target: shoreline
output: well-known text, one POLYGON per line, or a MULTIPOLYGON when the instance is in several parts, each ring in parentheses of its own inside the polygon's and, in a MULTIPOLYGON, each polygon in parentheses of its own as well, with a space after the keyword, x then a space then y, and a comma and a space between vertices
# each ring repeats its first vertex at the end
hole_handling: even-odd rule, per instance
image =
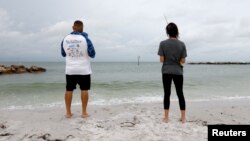
POLYGON ((250 114, 249 99, 242 99, 238 100, 194 102, 187 102, 187 122, 183 125, 179 120, 180 113, 179 110, 179 106, 177 101, 172 101, 170 107, 170 119, 169 123, 162 123, 163 111, 163 106, 161 102, 144 103, 124 104, 112 106, 112 105, 105 106, 89 105, 89 111, 90 117, 86 119, 81 118, 81 106, 72 106, 73 117, 67 120, 64 116, 65 109, 56 107, 52 108, 46 108, 31 110, 0 110, 0 141, 5 140, 23 140, 27 141, 32 140, 61 140, 65 141, 96 140, 107 140, 112 141, 121 140, 146 140, 167 140, 180 141, 184 139, 192 141, 195 138, 200 141, 207 140, 207 124, 250 124, 250 114))
MULTIPOLYGON (((125 98, 115 99, 116 100, 120 100, 124 101, 122 102, 115 103, 114 100, 110 101, 101 101, 101 102, 98 100, 90 100, 88 104, 90 106, 88 107, 97 106, 114 106, 136 104, 142 104, 157 103, 161 103, 161 102, 163 98, 162 96, 157 96, 153 97, 147 97, 144 99, 141 97, 140 96, 137 100, 123 99, 125 98), (149 98, 154 99, 150 101, 149 98)), ((21 105, 13 106, 15 105, 2 107, 1 106, 0 111, 2 111, 29 110, 36 110, 47 109, 64 108, 65 104, 62 98, 60 102, 50 103, 41 103, 37 105, 29 105, 31 104, 25 105, 21 105)), ((250 96, 226 96, 228 97, 222 96, 224 97, 205 98, 198 98, 200 99, 194 98, 187 98, 184 100, 188 103, 205 102, 211 102, 222 101, 227 102, 236 100, 250 100, 250 96)), ((75 107, 81 106, 81 101, 73 101, 72 106, 75 107)), ((170 98, 170 101, 173 102, 178 102, 178 98, 170 98)), ((78 98, 73 98, 76 99, 78 98)))

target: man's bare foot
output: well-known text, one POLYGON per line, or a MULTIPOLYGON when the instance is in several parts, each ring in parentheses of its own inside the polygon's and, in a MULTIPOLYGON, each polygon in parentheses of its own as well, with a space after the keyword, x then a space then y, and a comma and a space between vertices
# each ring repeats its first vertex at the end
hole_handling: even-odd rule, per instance
POLYGON ((87 112, 86 114, 82 114, 81 118, 82 116, 82 118, 86 118, 90 116, 87 112))
POLYGON ((168 123, 169 119, 167 118, 163 118, 162 121, 166 123, 168 123))
POLYGON ((73 115, 71 112, 70 114, 66 114, 65 117, 67 118, 71 118, 73 115))
POLYGON ((187 121, 186 120, 185 118, 181 118, 180 120, 183 124, 187 121))

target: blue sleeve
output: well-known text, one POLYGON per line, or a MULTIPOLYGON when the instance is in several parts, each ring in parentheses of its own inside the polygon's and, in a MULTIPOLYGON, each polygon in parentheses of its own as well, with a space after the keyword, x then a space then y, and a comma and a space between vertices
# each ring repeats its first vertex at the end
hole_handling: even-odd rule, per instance
POLYGON ((82 34, 86 39, 87 44, 88 48, 87 47, 89 57, 94 58, 96 53, 93 45, 91 41, 88 37, 87 33, 82 32, 84 33, 82 34))
POLYGON ((61 43, 61 55, 64 57, 66 57, 66 55, 65 51, 63 47, 63 40, 61 43))
POLYGON ((88 38, 86 38, 87 42, 88 50, 88 55, 92 58, 94 58, 96 53, 93 45, 90 39, 88 38))

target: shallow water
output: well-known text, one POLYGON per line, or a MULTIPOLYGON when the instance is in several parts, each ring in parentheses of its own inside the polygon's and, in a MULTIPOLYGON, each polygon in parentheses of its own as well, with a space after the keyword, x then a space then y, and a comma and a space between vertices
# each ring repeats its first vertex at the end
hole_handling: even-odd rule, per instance
MULTIPOLYGON (((92 65, 93 74, 92 75, 92 81, 89 104, 104 105, 140 102, 162 101, 163 96, 163 92, 161 76, 161 63, 141 63, 139 67, 136 63, 106 63, 94 62, 92 65)), ((62 62, 49 63, 49 62, 28 62, 20 64, 27 66, 35 65, 47 68, 47 72, 38 74, 0 75, 0 105, 1 109, 14 109, 48 107, 59 106, 63 106, 64 102, 65 80, 65 73, 64 75, 65 64, 62 62)), ((203 101, 221 99, 239 99, 250 98, 249 92, 250 74, 250 65, 184 65, 184 94, 187 101, 203 101)), ((76 105, 80 104, 79 89, 74 92, 73 104, 76 105)), ((174 86, 172 86, 172 91, 171 100, 177 100, 174 86)), ((7 65, 16 63, 1 63, 7 65)))

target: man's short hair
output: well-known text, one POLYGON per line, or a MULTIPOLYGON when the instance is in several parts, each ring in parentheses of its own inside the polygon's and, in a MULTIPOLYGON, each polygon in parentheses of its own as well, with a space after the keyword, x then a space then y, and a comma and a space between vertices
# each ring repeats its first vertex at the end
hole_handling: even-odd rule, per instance
POLYGON ((83 32, 83 22, 79 20, 77 20, 74 22, 73 29, 74 31, 79 32, 83 32))
POLYGON ((171 22, 172 23, 169 23, 166 27, 166 31, 169 36, 172 37, 178 38, 179 34, 177 25, 176 24, 171 22))
POLYGON ((79 27, 83 26, 83 22, 79 20, 77 20, 74 22, 74 26, 79 26, 79 27))

